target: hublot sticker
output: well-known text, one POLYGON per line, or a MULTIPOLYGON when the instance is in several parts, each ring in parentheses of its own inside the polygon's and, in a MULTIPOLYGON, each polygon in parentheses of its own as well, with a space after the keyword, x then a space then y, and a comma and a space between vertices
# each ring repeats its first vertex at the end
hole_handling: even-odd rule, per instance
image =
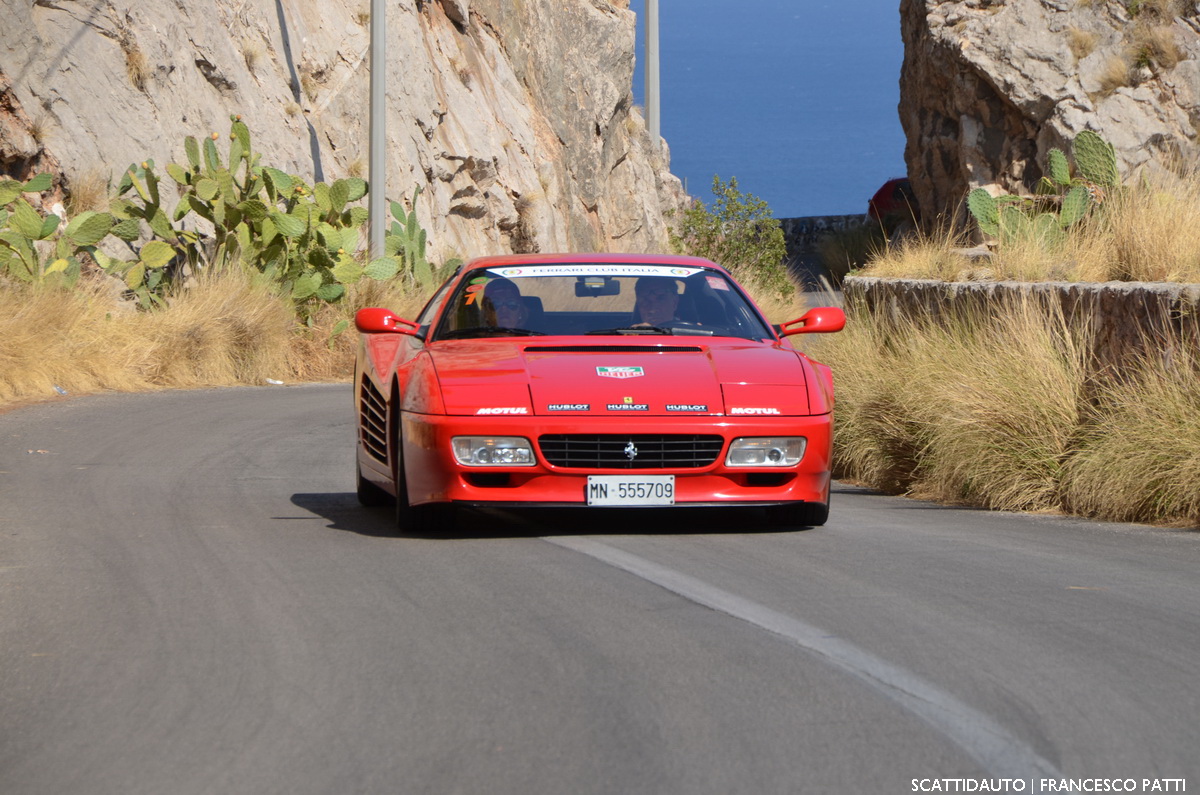
POLYGON ((708 406, 703 404, 667 404, 665 408, 669 412, 708 412, 708 406))
POLYGON ((585 412, 590 410, 590 404, 549 404, 546 410, 553 412, 585 412))
POLYGON ((607 404, 607 410, 612 411, 648 411, 648 404, 620 403, 622 404, 609 403, 611 404, 607 404))

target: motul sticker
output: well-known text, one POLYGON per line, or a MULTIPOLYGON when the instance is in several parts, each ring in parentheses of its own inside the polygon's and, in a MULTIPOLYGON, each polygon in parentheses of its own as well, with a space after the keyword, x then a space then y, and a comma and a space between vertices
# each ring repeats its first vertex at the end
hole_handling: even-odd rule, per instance
POLYGON ((708 406, 703 404, 667 404, 665 408, 667 412, 708 412, 708 406))
POLYGON ((729 414, 734 415, 781 415, 779 408, 761 407, 734 407, 729 410, 729 414))
POLYGON ((644 371, 642 367, 638 366, 630 366, 626 367, 596 367, 597 376, 621 379, 625 379, 644 376, 644 371))
POLYGON ((590 410, 590 404, 549 404, 546 410, 553 412, 563 411, 570 412, 585 412, 590 410))
POLYGON ((476 415, 527 415, 529 410, 525 407, 490 407, 488 408, 481 408, 477 410, 476 415))

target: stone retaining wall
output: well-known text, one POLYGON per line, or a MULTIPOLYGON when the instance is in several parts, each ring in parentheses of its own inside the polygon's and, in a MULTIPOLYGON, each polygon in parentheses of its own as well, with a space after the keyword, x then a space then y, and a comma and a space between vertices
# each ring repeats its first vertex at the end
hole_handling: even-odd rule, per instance
POLYGON ((1094 360, 1100 365, 1118 366, 1143 353, 1147 342, 1162 351, 1184 343, 1200 356, 1200 284, 1142 283, 1113 282, 1103 283, 948 282, 849 276, 842 286, 847 307, 863 306, 873 314, 943 317, 961 311, 987 311, 1006 302, 1032 299, 1045 307, 1059 306, 1071 321, 1090 323, 1095 333, 1092 345, 1094 360))

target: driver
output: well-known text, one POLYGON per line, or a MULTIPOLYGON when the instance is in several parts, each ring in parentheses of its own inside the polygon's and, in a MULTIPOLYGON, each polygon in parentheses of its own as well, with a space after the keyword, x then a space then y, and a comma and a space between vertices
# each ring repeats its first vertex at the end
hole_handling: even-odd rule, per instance
POLYGON ((657 326, 678 319, 677 314, 680 298, 676 281, 670 277, 646 276, 638 279, 635 285, 636 299, 633 314, 633 323, 657 326))
POLYGON ((522 299, 520 291, 516 283, 508 279, 499 278, 489 281, 484 289, 483 306, 486 318, 494 318, 495 327, 521 329, 528 319, 528 310, 522 299))

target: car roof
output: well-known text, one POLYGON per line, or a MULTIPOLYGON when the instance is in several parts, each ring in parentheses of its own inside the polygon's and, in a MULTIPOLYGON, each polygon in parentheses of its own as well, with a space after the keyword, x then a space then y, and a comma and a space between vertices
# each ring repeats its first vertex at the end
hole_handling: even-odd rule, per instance
POLYGON ((464 265, 465 270, 510 266, 549 264, 601 264, 664 265, 680 267, 705 268, 726 272, 721 266, 707 259, 691 256, 659 254, 603 253, 551 253, 547 254, 530 254, 486 256, 473 259, 464 265))

